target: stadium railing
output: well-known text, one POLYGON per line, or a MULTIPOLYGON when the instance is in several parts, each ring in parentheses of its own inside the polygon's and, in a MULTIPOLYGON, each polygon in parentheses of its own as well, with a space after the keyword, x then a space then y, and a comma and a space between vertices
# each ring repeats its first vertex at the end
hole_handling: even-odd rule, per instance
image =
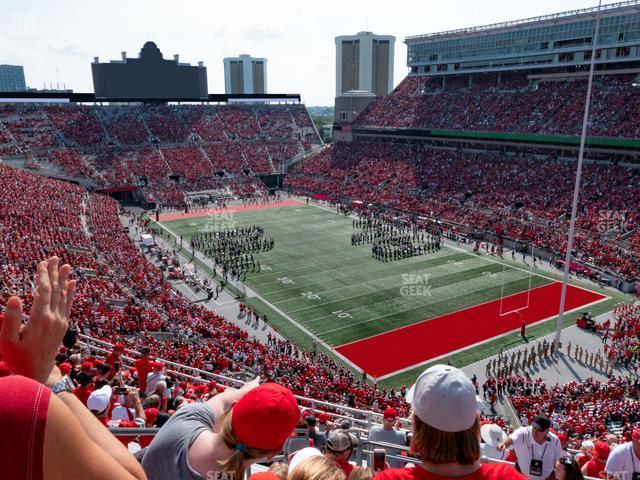
MULTIPOLYGON (((371 426, 382 425, 383 413, 350 407, 343 405, 302 396, 295 395, 302 410, 308 410, 312 413, 327 410, 331 419, 339 421, 347 420, 353 423, 353 429, 363 433, 368 432, 371 426)), ((218 374, 179 364, 164 359, 158 358, 165 366, 174 367, 165 370, 173 376, 191 381, 203 381, 212 380, 234 386, 242 386, 245 382, 240 379, 218 374)), ((97 351, 105 356, 113 350, 113 344, 82 334, 78 334, 79 342, 97 351)), ((122 355, 122 359, 133 367, 135 360, 134 355, 141 355, 136 350, 126 349, 127 355, 122 355)), ((405 425, 410 425, 410 419, 400 418, 401 422, 405 425)))

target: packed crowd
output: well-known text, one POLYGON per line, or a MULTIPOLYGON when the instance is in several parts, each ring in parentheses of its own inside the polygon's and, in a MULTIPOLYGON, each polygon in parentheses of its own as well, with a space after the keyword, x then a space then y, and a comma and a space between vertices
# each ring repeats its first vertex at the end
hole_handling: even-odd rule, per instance
MULTIPOLYGON (((579 135, 581 126, 587 87, 586 77, 561 81, 528 81, 527 74, 513 74, 509 77, 487 74, 477 76, 461 76, 458 80, 442 77, 430 77, 408 76, 389 96, 377 97, 357 119, 355 123, 362 126, 428 128, 538 134, 579 135)), ((613 137, 636 138, 640 137, 640 124, 634 120, 634 114, 640 107, 640 91, 632 86, 633 75, 597 75, 594 80, 590 117, 589 134, 598 137, 613 137)))
MULTIPOLYGON (((347 198, 436 218, 466 228, 468 234, 478 228, 499 237, 507 237, 526 242, 560 255, 565 251, 575 169, 575 163, 561 159, 508 156, 504 154, 431 149, 422 146, 387 143, 354 142, 337 144, 310 159, 301 162, 286 179, 286 186, 298 192, 327 194, 337 199, 347 198)), ((638 209, 631 200, 640 196, 640 171, 620 166, 597 164, 584 165, 574 254, 577 260, 593 264, 625 278, 639 277, 640 259, 637 252, 615 239, 637 228, 638 209), (612 240, 601 240, 604 233, 614 236, 612 240)))
MULTIPOLYGON (((171 435, 176 435, 175 424, 189 412, 226 399, 236 404, 235 391, 206 380, 186 381, 177 378, 181 367, 171 367, 177 374, 166 373, 166 360, 216 373, 246 370, 260 374, 263 379, 283 385, 280 391, 378 411, 392 417, 390 428, 384 427, 379 440, 403 436, 392 429, 396 416, 407 416, 411 407, 416 418, 447 433, 476 427, 476 387, 468 379, 469 401, 463 404, 445 400, 433 408, 433 402, 405 401, 406 393, 418 399, 436 385, 444 385, 441 379, 419 381, 413 391, 379 388, 363 382, 324 354, 303 351, 289 341, 274 340, 265 346, 249 338, 247 333, 198 304, 190 304, 170 287, 163 272, 148 261, 127 236, 120 222, 118 204, 109 198, 84 191, 79 187, 0 166, 0 218, 3 225, 0 251, 7 260, 2 268, 1 304, 16 306, 10 295, 20 295, 26 311, 38 312, 38 277, 33 295, 32 270, 37 261, 55 254, 73 266, 75 298, 71 317, 72 331, 117 344, 106 353, 76 344, 72 334, 62 351, 55 347, 57 368, 73 377, 75 397, 104 425, 115 427, 166 426, 152 443, 142 464, 150 478, 163 478, 176 457, 171 435), (174 334, 168 340, 154 340, 150 331, 163 331, 174 334), (139 351, 133 364, 124 359, 139 351), (447 408, 455 408, 455 414, 446 414, 447 408)), ((613 418, 613 412, 621 413, 625 428, 622 436, 631 438, 631 425, 638 420, 637 404, 626 399, 637 394, 637 385, 618 380, 603 384, 591 381, 536 391, 536 397, 524 397, 520 406, 529 418, 535 409, 548 412, 572 438, 581 438, 583 430, 570 431, 569 413, 592 400, 599 412, 592 423, 583 422, 585 435, 604 435, 600 418, 613 418)), ((17 371, 11 355, 3 351, 1 374, 17 371)), ((260 429, 235 442, 251 447, 250 438, 264 439, 266 430, 260 429)), ((301 419, 297 404, 295 419, 278 438, 284 440, 301 419)), ((329 442, 330 433, 325 442, 337 454, 347 445, 329 442)), ((420 423, 414 426, 413 449, 419 444, 420 423)), ((391 470, 378 478, 408 478, 391 470)), ((142 228, 138 219, 129 216, 129 228, 142 228)), ((314 437, 322 444, 321 432, 311 429, 314 437)), ((458 388, 463 379, 458 378, 450 390, 458 388)), ((499 478, 520 478, 503 473, 499 478)), ((441 367, 455 377, 451 367, 441 367)), ((307 427, 314 427, 314 421, 306 420, 307 427)), ((452 397, 460 401, 460 391, 452 397)), ((431 458, 425 449, 423 459, 431 458)), ((627 309, 619 312, 626 319, 627 309)))
POLYGON ((0 156, 12 156, 27 153, 52 162, 70 176, 90 178, 100 187, 136 186, 143 180, 154 197, 177 207, 184 201, 184 196, 172 194, 176 189, 185 192, 213 189, 226 175, 254 175, 279 172, 283 163, 321 142, 304 105, 266 105, 172 106, 160 105, 104 107, 75 105, 47 107, 5 105, 0 108, 0 156), (179 185, 168 176, 172 174, 182 176, 179 185))

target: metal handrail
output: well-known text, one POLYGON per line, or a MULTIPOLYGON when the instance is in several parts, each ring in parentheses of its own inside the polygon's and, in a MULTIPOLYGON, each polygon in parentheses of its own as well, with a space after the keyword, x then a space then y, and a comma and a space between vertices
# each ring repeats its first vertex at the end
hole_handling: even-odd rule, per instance
MULTIPOLYGON (((293 396, 300 402, 309 403, 309 406, 300 405, 302 410, 309 409, 313 413, 319 410, 318 406, 336 410, 336 412, 327 412, 332 418, 336 418, 342 420, 347 420, 365 427, 357 429, 366 433, 373 425, 380 425, 383 417, 383 413, 355 408, 315 399, 305 397, 298 395, 293 396), (354 416, 347 416, 340 412, 350 413, 354 416)), ((159 358, 164 364, 195 373, 201 376, 195 376, 179 371, 168 369, 167 372, 176 376, 198 381, 205 381, 209 379, 213 379, 217 381, 229 382, 237 386, 241 386, 247 383, 241 380, 183 365, 163 359, 159 358)), ((82 339, 91 347, 105 354, 109 353, 113 349, 113 345, 109 343, 83 334, 79 334, 78 338, 82 339), (90 345, 89 341, 103 346, 90 345)), ((120 356, 133 365, 135 358, 127 355, 120 356)), ((404 418, 400 418, 401 422, 407 426, 411 423, 410 419, 404 418)), ((130 349, 125 349, 126 352, 140 355, 140 352, 130 349)))

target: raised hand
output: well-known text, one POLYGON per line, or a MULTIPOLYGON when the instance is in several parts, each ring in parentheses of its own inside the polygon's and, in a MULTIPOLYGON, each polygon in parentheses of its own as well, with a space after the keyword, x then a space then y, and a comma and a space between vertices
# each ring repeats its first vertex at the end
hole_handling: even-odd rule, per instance
POLYGON ((68 279, 72 267, 66 264, 59 268, 59 258, 55 256, 38 264, 34 282, 36 287, 32 307, 27 324, 22 325, 23 311, 22 301, 16 296, 11 297, 7 303, 3 321, 0 330, 0 355, 15 374, 26 376, 45 384, 55 366, 55 357, 62 339, 68 329, 76 281, 68 279))

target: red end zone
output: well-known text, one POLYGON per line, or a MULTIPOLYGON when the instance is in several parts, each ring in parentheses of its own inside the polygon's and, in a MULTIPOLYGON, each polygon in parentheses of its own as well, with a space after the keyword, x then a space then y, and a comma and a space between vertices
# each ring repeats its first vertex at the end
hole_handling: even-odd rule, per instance
MULTIPOLYGON (((559 281, 531 290, 530 307, 500 317, 500 311, 507 312, 527 305, 527 291, 504 298, 501 311, 499 299, 414 324, 337 347, 337 351, 366 372, 376 378, 410 367, 481 342, 520 328, 523 317, 528 325, 558 315, 561 285, 559 281)), ((608 297, 591 291, 568 285, 565 311, 572 310, 608 297)))
POLYGON ((159 221, 167 221, 199 217, 227 213, 233 213, 243 211, 247 211, 267 209, 290 206, 300 206, 303 202, 293 199, 289 199, 278 202, 272 202, 261 204, 239 205, 234 205, 224 209, 213 209, 192 211, 188 213, 180 212, 161 214, 159 216, 159 221))

